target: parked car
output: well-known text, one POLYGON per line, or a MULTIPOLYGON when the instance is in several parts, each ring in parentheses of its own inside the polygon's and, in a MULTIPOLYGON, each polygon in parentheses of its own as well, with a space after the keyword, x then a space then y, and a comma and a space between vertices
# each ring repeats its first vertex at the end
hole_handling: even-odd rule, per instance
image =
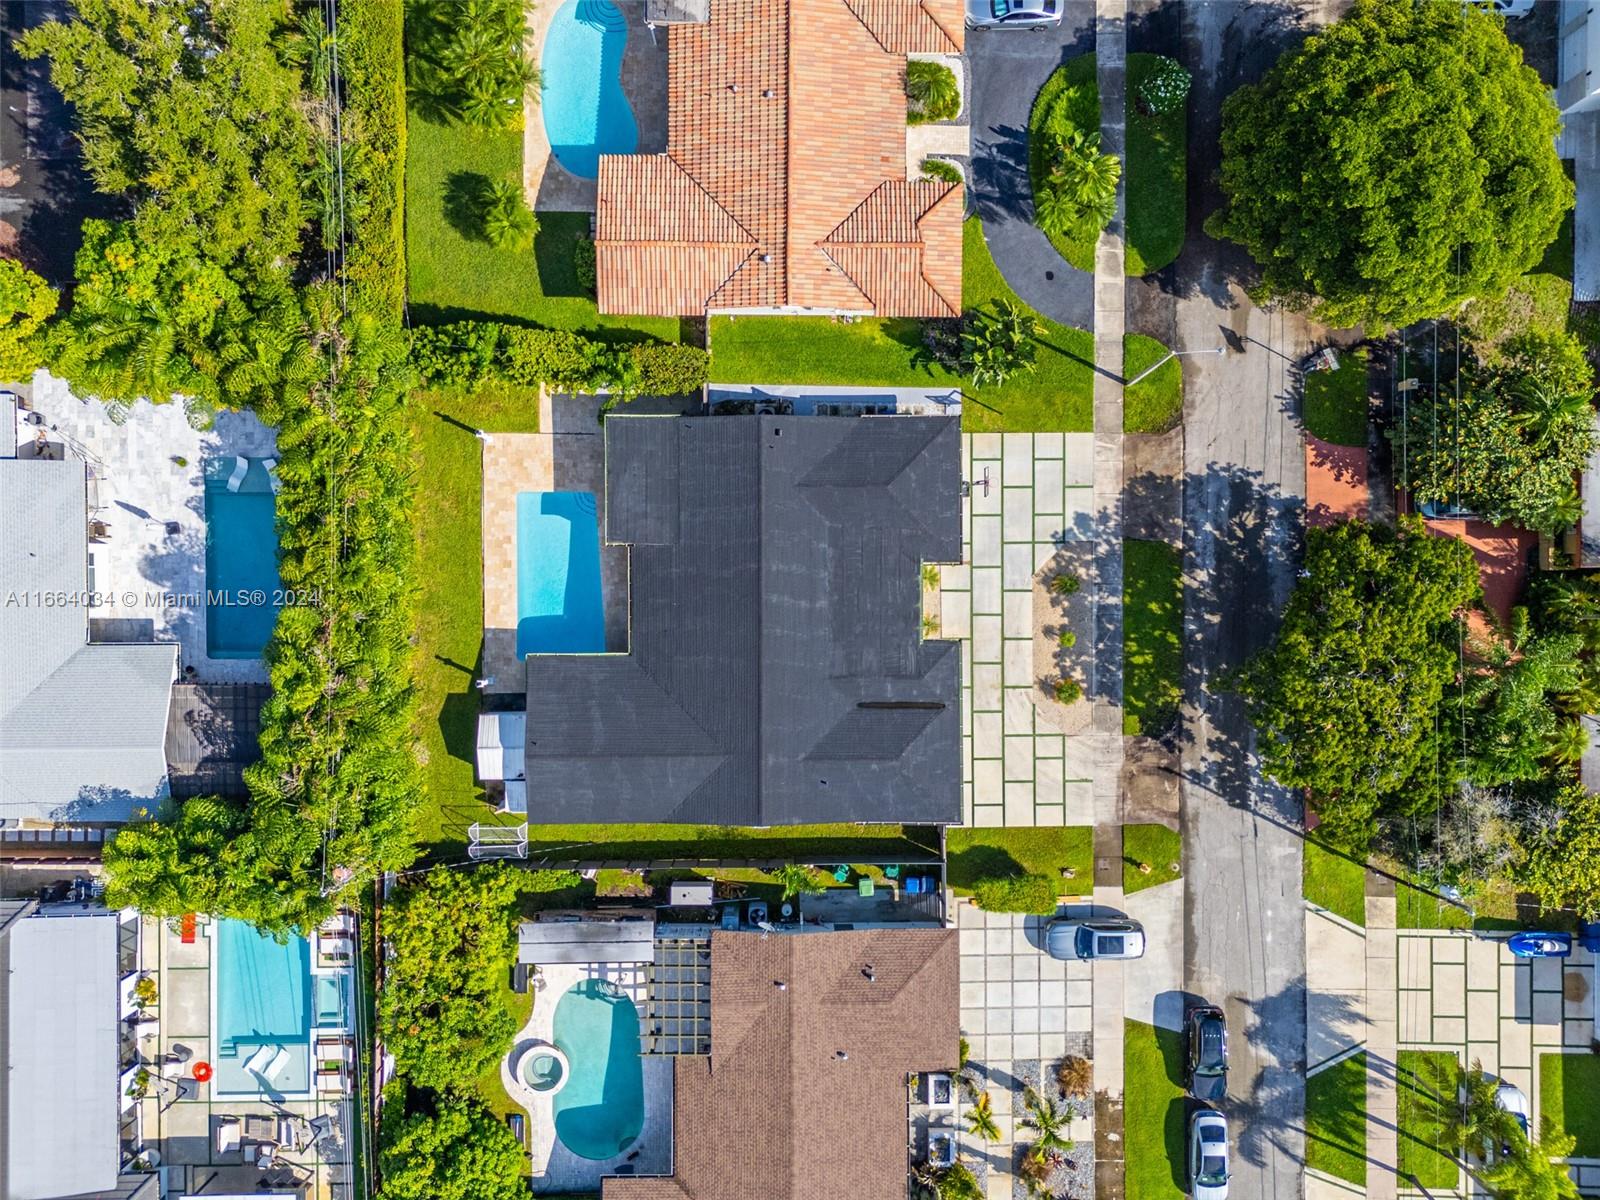
POLYGON ((1205 1102, 1217 1102, 1225 1097, 1227 1089, 1227 1049, 1226 1018, 1221 1009, 1214 1006, 1200 1006, 1190 1010, 1187 1017, 1187 1091, 1194 1099, 1205 1102))
POLYGON ((1533 12, 1535 7, 1535 0, 1488 0, 1488 6, 1497 14, 1508 19, 1523 18, 1533 12))
POLYGON ((1228 1190, 1229 1158, 1226 1121, 1221 1114, 1209 1107, 1195 1110, 1189 1122, 1189 1179, 1192 1200, 1226 1200, 1228 1190))
POLYGON ((1045 929, 1045 950, 1052 958, 1085 960, 1108 959, 1124 960, 1141 958, 1145 948, 1145 936, 1141 925, 1135 921, 1124 919, 1092 919, 1056 918, 1045 929))
MULTIPOLYGON (((1509 1113, 1515 1120, 1525 1140, 1529 1132, 1530 1108, 1528 1098, 1518 1087, 1502 1079, 1496 1088, 1495 1101, 1497 1107, 1509 1113)), ((1503 1142, 1500 1148, 1502 1154, 1509 1154, 1512 1148, 1509 1142, 1503 1142)))
POLYGON ((1060 23, 1062 15, 1061 0, 966 0, 966 26, 973 29, 1022 28, 1038 31, 1060 23))
POLYGON ((1512 954, 1522 957, 1536 958, 1545 957, 1566 957, 1571 954, 1572 938, 1568 933, 1556 932, 1523 931, 1512 935, 1508 940, 1508 947, 1512 954))

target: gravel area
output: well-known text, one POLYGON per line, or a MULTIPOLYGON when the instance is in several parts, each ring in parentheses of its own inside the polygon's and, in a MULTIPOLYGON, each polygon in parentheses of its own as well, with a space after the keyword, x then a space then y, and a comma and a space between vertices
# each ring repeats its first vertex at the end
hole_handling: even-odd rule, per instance
MULTIPOLYGON (((1062 1164, 1051 1176, 1047 1185, 1047 1194, 1057 1200, 1092 1200, 1094 1193, 1094 1150, 1092 1141, 1079 1144, 1064 1156, 1062 1164)), ((1014 1063, 1014 1082, 1012 1088, 1013 1111, 1019 1115, 1026 1111, 1024 1096, 1029 1086, 1044 1095, 1060 1098, 1052 1077, 1047 1092, 1044 1086, 1046 1070, 1053 1070, 1054 1062, 1047 1064, 1037 1060, 1025 1060, 1014 1063)), ((1013 1200, 1031 1200, 1029 1189, 1020 1172, 1021 1161, 1028 1143, 1027 1130, 1019 1127, 1018 1140, 1012 1148, 1013 1200)), ((1090 1107, 1085 1101, 1065 1100, 1066 1104, 1078 1118, 1089 1115, 1090 1107)))

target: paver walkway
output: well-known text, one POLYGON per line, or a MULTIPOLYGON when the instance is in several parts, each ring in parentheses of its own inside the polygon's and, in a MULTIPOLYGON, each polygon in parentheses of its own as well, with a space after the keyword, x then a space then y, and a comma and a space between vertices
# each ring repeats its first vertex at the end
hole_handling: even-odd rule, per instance
POLYGON ((1366 900, 1367 1086, 1367 1194, 1370 1200, 1394 1200, 1398 1181, 1394 1169, 1385 1169, 1384 1164, 1398 1168, 1397 1100, 1394 1073, 1397 1068, 1397 1022, 1393 1007, 1383 1001, 1392 993, 1397 981, 1395 917, 1396 903, 1392 885, 1377 894, 1371 888, 1366 900))

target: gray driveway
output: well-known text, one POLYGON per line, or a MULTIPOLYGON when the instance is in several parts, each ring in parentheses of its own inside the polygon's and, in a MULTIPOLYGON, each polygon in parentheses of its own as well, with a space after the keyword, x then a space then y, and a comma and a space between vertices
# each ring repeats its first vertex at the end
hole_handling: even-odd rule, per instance
POLYGON ((967 36, 971 101, 972 198, 997 267, 1022 300, 1048 318, 1073 327, 1091 330, 1093 315, 1092 275, 1069 266, 1032 222, 1032 202, 1027 173, 1027 125, 1034 97, 1053 70, 1067 59, 1094 49, 1094 4, 1088 0, 1064 0, 1064 17, 1058 29, 1035 32, 1024 30, 969 30, 967 36))
MULTIPOLYGON (((1260 777, 1251 724, 1237 699, 1216 687, 1217 678, 1269 641, 1294 582, 1304 504, 1304 455, 1294 408, 1294 362, 1320 332, 1295 314, 1258 309, 1243 293, 1252 267, 1240 248, 1206 238, 1201 223, 1221 202, 1215 186, 1221 100, 1239 85, 1254 79, 1325 16, 1316 3, 1135 3, 1128 49, 1173 54, 1195 73, 1190 100, 1189 226, 1185 252, 1173 266, 1146 281, 1129 281, 1128 326, 1185 351, 1228 344, 1226 355, 1187 357, 1182 498, 1187 579, 1182 808, 1187 906, 1186 988, 1194 997, 1224 1005, 1235 1034, 1228 1110, 1236 1141, 1232 1197, 1287 1200, 1304 1194, 1305 938, 1301 893, 1301 805, 1298 797, 1260 777)), ((1135 477, 1128 479, 1130 496, 1160 483, 1135 477)))

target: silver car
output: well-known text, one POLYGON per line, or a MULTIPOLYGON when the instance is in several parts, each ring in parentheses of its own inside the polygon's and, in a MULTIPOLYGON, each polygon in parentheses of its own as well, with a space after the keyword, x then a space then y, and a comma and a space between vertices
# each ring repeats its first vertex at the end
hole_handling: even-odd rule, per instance
POLYGON ((1125 919, 1092 919, 1058 918, 1047 924, 1044 936, 1044 948, 1051 957, 1063 960, 1077 959, 1082 960, 1106 959, 1123 960, 1141 958, 1145 948, 1145 933, 1138 922, 1125 919))
POLYGON ((1220 1113, 1210 1109, 1200 1109, 1191 1116, 1189 1134, 1189 1179, 1193 1200, 1226 1200, 1228 1191, 1229 1159, 1226 1121, 1220 1113))
POLYGON ((1061 22, 1063 0, 966 0, 966 26, 973 29, 1004 28, 1024 28, 1038 31, 1061 22))

